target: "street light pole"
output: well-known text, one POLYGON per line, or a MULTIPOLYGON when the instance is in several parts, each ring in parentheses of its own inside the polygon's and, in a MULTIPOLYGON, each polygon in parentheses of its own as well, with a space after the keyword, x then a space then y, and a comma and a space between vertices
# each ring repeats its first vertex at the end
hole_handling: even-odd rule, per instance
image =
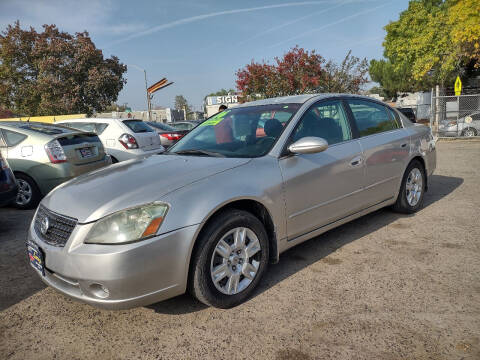
POLYGON ((151 119, 151 98, 148 92, 147 78, 146 71, 146 70, 137 65, 133 64, 128 64, 131 66, 132 66, 137 69, 144 72, 145 85, 147 101, 147 111, 148 121, 152 120, 151 119))
POLYGON ((150 96, 148 92, 147 78, 146 71, 147 70, 143 69, 144 72, 145 84, 146 91, 147 101, 148 119, 150 122, 151 118, 151 100, 150 96))

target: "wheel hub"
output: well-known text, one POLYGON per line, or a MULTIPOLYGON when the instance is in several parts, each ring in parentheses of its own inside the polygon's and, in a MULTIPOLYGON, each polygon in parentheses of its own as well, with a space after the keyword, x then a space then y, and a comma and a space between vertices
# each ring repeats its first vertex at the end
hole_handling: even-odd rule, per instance
POLYGON ((260 243, 255 233, 249 228, 240 227, 233 229, 228 232, 220 239, 215 248, 212 256, 211 265, 211 278, 216 288, 221 292, 228 295, 234 295, 244 290, 252 281, 256 275, 260 264, 259 259, 261 252, 260 243))

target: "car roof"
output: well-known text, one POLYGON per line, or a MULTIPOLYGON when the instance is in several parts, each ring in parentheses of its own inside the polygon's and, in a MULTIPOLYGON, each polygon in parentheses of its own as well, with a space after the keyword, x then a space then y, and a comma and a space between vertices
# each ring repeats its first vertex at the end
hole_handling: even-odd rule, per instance
POLYGON ((313 98, 316 98, 316 100, 320 100, 325 99, 342 96, 345 97, 355 97, 361 99, 367 99, 373 101, 378 101, 371 97, 359 95, 342 93, 318 93, 314 94, 308 94, 287 96, 271 98, 253 101, 241 104, 235 107, 240 107, 257 106, 264 105, 296 103, 298 104, 302 104, 313 98))
POLYGON ((57 122, 57 123, 70 122, 85 122, 104 121, 113 121, 120 120, 118 121, 129 120, 140 120, 138 119, 132 119, 126 118, 128 119, 114 118, 76 118, 74 119, 65 119, 57 122))
POLYGON ((13 130, 17 130, 21 132, 27 132, 45 135, 52 136, 69 133, 75 133, 76 131, 64 126, 59 125, 50 123, 39 122, 21 121, 0 121, 0 126, 13 130))

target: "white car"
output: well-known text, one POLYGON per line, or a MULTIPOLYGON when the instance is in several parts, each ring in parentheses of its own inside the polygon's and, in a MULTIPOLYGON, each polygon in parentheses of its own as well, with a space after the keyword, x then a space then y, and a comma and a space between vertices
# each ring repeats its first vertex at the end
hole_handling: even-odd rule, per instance
POLYGON ((64 120, 57 123, 65 126, 84 131, 96 133, 102 142, 104 146, 106 153, 110 155, 113 163, 131 159, 140 158, 150 155, 162 153, 166 150, 162 145, 157 132, 141 120, 135 119, 101 118, 81 118, 77 119, 72 119, 64 120))

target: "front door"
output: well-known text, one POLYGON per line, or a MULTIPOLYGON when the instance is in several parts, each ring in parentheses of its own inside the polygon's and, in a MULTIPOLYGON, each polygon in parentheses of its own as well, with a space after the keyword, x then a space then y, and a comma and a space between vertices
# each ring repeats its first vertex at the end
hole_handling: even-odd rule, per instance
POLYGON ((287 235, 290 240, 349 215, 361 209, 363 205, 360 201, 364 178, 364 165, 362 153, 359 142, 353 138, 351 128, 344 108, 341 101, 318 102, 310 108, 299 122, 291 137, 290 143, 307 136, 314 136, 323 138, 328 142, 329 146, 325 151, 314 154, 302 154, 290 155, 280 159, 279 162, 285 186, 287 226, 287 235))

